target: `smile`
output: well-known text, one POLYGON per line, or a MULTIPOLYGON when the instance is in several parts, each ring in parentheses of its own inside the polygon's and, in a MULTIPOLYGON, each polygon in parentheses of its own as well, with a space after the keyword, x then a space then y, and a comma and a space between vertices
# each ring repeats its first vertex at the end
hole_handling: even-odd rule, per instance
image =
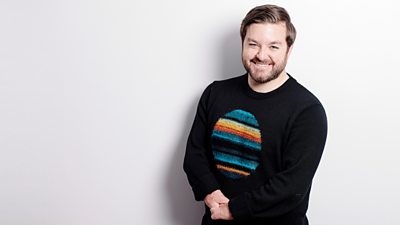
POLYGON ((253 61, 253 65, 255 65, 257 67, 261 68, 265 68, 271 66, 272 66, 272 64, 264 63, 254 63, 253 61))

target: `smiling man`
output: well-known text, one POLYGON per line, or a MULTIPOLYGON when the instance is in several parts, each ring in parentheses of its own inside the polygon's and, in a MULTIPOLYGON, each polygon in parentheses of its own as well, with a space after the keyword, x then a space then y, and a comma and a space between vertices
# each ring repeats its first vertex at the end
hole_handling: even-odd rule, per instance
POLYGON ((296 31, 285 8, 273 5, 264 5, 253 8, 242 21, 240 31, 242 42, 242 61, 247 73, 227 80, 216 81, 209 85, 202 94, 192 128, 189 135, 184 162, 184 168, 196 200, 204 201, 206 208, 201 224, 286 225, 308 225, 307 212, 312 180, 321 158, 327 136, 327 121, 324 109, 319 100, 284 70, 296 37, 296 31))

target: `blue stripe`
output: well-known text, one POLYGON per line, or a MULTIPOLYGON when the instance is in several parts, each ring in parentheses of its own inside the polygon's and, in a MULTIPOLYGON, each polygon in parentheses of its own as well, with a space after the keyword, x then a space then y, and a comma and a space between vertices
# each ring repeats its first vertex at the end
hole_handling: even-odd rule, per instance
POLYGON ((215 159, 220 161, 236 165, 246 168, 250 169, 251 170, 255 170, 258 165, 258 163, 253 161, 244 159, 239 157, 219 152, 213 152, 215 159))
POLYGON ((225 115, 227 117, 233 118, 247 123, 254 126, 259 127, 258 121, 256 119, 251 113, 239 109, 230 112, 225 115))
POLYGON ((258 143, 242 137, 232 134, 216 130, 214 130, 212 134, 212 137, 215 137, 230 141, 243 146, 251 148, 255 150, 260 151, 261 149, 261 145, 258 143))
POLYGON ((214 151, 218 151, 223 152, 229 154, 231 154, 246 158, 251 159, 249 160, 259 161, 259 157, 257 156, 251 155, 245 152, 238 150, 230 148, 228 148, 220 146, 214 146, 213 144, 212 149, 214 151))

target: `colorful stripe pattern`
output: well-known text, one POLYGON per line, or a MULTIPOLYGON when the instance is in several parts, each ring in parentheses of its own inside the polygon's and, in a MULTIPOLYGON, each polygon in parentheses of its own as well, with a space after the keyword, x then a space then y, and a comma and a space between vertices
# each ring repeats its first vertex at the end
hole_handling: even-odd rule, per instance
POLYGON ((217 169, 224 175, 230 178, 235 179, 246 177, 256 170, 256 169, 259 164, 260 154, 262 146, 261 135, 258 122, 254 116, 251 113, 238 109, 226 114, 218 120, 214 127, 211 137, 212 143, 212 150, 217 169))

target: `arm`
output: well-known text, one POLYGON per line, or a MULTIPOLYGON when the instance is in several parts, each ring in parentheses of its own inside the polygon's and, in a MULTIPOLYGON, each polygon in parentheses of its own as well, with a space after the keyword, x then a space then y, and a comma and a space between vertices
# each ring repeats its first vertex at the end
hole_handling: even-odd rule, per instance
MULTIPOLYGON (((207 156, 209 137, 208 138, 207 119, 207 105, 211 91, 212 83, 204 91, 200 99, 195 117, 187 142, 186 150, 183 167, 193 191, 196 200, 206 200, 205 197, 209 194, 219 189, 219 185, 211 170, 209 160, 207 156)), ((206 202, 212 203, 209 201, 204 201, 206 202)))
POLYGON ((312 180, 321 158, 327 135, 327 120, 323 106, 318 104, 307 108, 301 112, 294 122, 289 134, 287 144, 283 154, 284 169, 279 173, 271 178, 262 186, 253 191, 244 193, 230 200, 229 207, 234 219, 253 218, 261 218, 274 217, 288 213, 295 208, 301 203, 311 187, 312 180))

